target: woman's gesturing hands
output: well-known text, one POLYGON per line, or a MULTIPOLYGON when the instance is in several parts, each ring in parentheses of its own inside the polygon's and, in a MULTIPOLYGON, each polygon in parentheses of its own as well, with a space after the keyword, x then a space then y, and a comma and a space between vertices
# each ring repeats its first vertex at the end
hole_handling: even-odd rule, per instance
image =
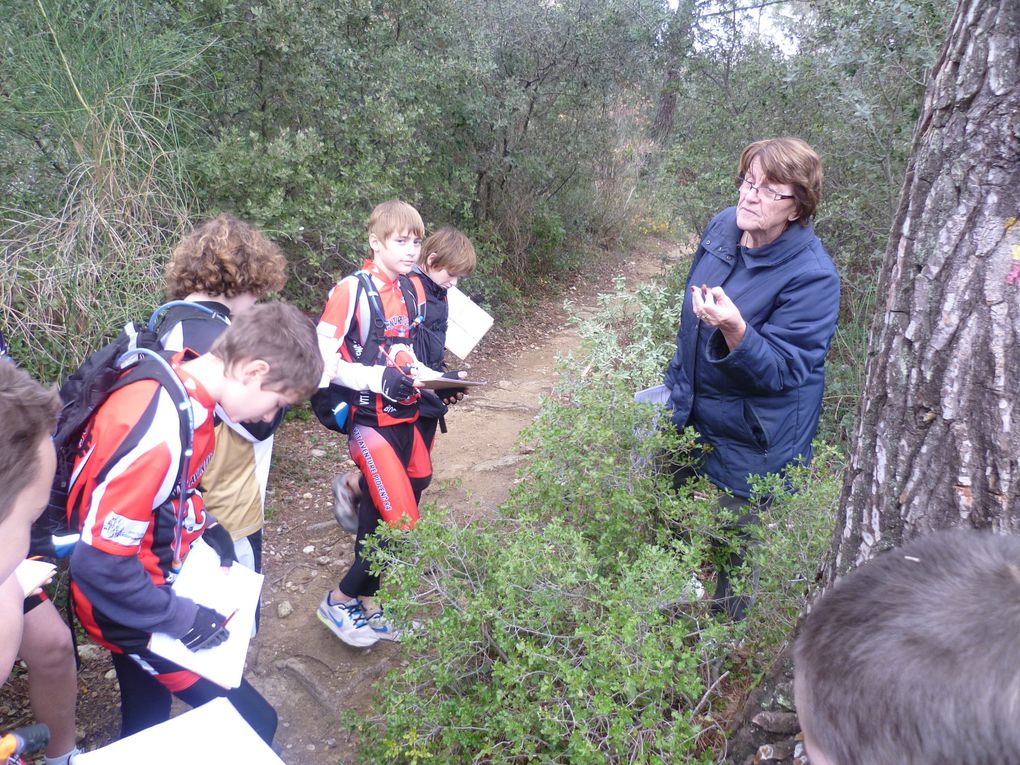
POLYGON ((737 346, 743 338, 746 329, 746 325, 737 306, 730 300, 721 286, 710 288, 704 285, 691 287, 693 311, 700 320, 710 326, 718 327, 731 350, 737 346))

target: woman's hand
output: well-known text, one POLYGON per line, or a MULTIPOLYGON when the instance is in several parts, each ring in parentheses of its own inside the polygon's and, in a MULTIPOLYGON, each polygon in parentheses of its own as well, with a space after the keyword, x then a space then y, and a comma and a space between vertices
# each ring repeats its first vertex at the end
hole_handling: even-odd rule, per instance
POLYGON ((736 348, 744 337, 746 325, 736 305, 730 300, 721 286, 710 288, 704 284, 699 287, 695 286, 691 287, 692 297, 692 307, 695 314, 701 321, 711 326, 719 328, 730 350, 736 348))

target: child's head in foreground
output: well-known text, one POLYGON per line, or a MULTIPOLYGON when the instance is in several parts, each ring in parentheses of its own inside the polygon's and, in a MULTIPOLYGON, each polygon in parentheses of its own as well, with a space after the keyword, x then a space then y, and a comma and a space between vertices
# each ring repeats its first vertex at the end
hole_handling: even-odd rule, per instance
POLYGON ((28 552, 30 526, 46 506, 54 473, 55 458, 50 436, 55 426, 60 400, 55 389, 44 387, 9 360, 0 360, 0 443, 0 537, 4 538, 0 550, 0 582, 5 579, 28 552))
POLYGON ((822 597, 805 619, 795 645, 795 692, 797 709, 812 765, 960 765, 971 763, 1020 763, 1020 539, 985 532, 957 530, 935 533, 881 554, 844 578, 822 597))
POLYGON ((414 207, 400 200, 390 200, 376 206, 371 213, 368 224, 369 242, 375 263, 391 277, 409 272, 413 267, 419 255, 424 234, 424 224, 420 215, 414 207))
POLYGON ((447 227, 439 230, 429 236, 422 245, 419 261, 419 265, 436 283, 445 288, 456 286, 459 279, 467 277, 474 271, 476 264, 476 253, 468 237, 455 228, 447 227))
POLYGON ((230 381, 225 397, 217 401, 234 421, 253 421, 272 417, 281 406, 291 405, 310 396, 318 387, 324 369, 314 324, 294 306, 283 303, 267 303, 254 306, 240 314, 216 340, 209 353, 223 362, 224 376, 230 381))
POLYGON ((198 226, 183 238, 173 251, 167 270, 166 296, 171 299, 183 299, 194 293, 231 298, 249 294, 255 301, 281 289, 285 283, 286 261, 279 247, 253 226, 229 214, 224 213, 198 226))

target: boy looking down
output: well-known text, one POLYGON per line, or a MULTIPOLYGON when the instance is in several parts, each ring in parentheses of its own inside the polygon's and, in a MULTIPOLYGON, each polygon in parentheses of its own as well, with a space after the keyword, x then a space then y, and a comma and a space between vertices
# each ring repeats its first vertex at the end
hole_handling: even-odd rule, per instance
POLYGON ((312 323, 292 306, 276 303, 253 307, 238 317, 205 354, 180 351, 172 359, 173 370, 188 393, 194 424, 193 451, 187 462, 185 499, 176 495, 178 467, 182 452, 180 416, 170 393, 156 380, 139 379, 113 392, 95 413, 84 434, 85 452, 76 462, 68 499, 68 516, 80 518, 81 538, 71 557, 72 594, 79 620, 94 640, 111 651, 121 693, 122 737, 169 719, 171 693, 194 707, 224 695, 265 741, 272 741, 277 723, 275 711, 246 680, 230 692, 148 650, 150 634, 158 631, 182 640, 191 651, 218 645, 226 636, 226 616, 175 594, 170 586, 176 573, 175 561, 184 561, 192 544, 201 536, 219 555, 225 566, 234 560, 231 535, 206 512, 198 487, 214 449, 214 408, 218 404, 233 421, 271 422, 279 409, 308 397, 321 379, 322 363, 312 323))
POLYGON ((369 243, 373 256, 363 267, 376 294, 372 295, 359 274, 347 276, 332 289, 317 329, 331 380, 354 392, 348 448, 361 474, 354 562, 336 588, 324 596, 316 616, 347 645, 366 648, 381 639, 396 639, 399 633, 385 619, 381 610, 362 601, 377 594, 380 578, 372 573, 363 552, 365 539, 374 533, 380 521, 409 528, 417 521, 420 494, 431 478, 430 454, 417 428, 419 393, 409 371, 418 362, 411 347, 422 301, 405 276, 415 267, 425 226, 415 208, 401 201, 394 200, 377 205, 368 222, 369 243))

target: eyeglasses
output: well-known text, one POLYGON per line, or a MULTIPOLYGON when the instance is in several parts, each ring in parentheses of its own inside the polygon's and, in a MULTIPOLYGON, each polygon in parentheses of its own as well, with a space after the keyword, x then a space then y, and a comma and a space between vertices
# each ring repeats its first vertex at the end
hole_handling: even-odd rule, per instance
POLYGON ((751 190, 756 191, 764 198, 779 201, 789 199, 794 199, 796 195, 788 194, 783 194, 770 187, 760 184, 756 185, 749 179, 743 176, 737 176, 738 186, 741 190, 749 193, 751 190))

